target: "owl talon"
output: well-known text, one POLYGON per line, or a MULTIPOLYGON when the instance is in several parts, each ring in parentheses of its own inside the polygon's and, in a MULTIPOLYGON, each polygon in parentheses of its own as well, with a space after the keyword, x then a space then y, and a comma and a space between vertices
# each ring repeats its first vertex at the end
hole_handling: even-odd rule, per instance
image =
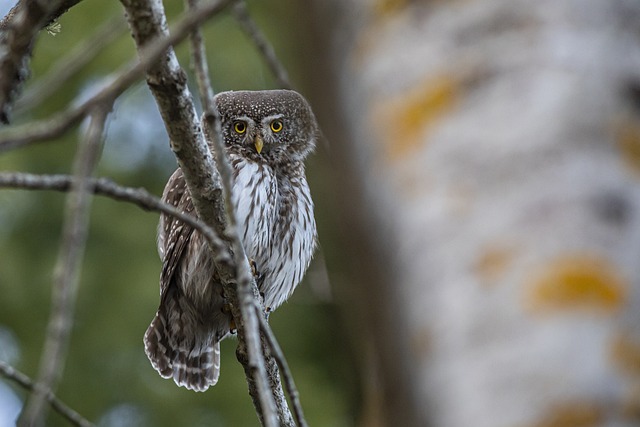
MULTIPOLYGON (((259 293, 261 300, 262 305, 264 306, 265 302, 265 293, 263 292, 259 292, 259 293)), ((270 308, 266 308, 265 311, 265 313, 269 313, 271 310, 270 308)))
POLYGON ((260 275, 257 269, 257 265, 254 259, 250 258, 249 257, 249 262, 252 274, 256 279, 259 275, 260 275))
POLYGON ((264 274, 259 271, 257 267, 257 263, 252 259, 250 257, 249 261, 251 269, 252 274, 254 278, 259 289, 260 289, 261 286, 264 278, 264 274))

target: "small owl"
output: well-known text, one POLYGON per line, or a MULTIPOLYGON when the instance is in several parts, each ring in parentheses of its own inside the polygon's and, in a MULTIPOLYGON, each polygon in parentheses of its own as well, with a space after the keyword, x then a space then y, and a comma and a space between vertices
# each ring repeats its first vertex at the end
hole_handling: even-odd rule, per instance
MULTIPOLYGON (((224 145, 233 170, 232 201, 235 211, 239 234, 247 255, 254 263, 260 275, 259 286, 266 307, 273 310, 279 306, 292 294, 308 267, 316 246, 316 229, 310 192, 305 176, 304 160, 314 149, 318 132, 316 120, 306 100, 297 92, 286 90, 223 92, 214 98, 220 116, 224 145)), ((202 235, 180 221, 161 214, 158 233, 158 249, 162 262, 160 281, 161 296, 159 309, 144 337, 145 351, 154 368, 165 378, 173 378, 177 385, 196 391, 204 391, 217 382, 220 368, 219 342, 230 334, 231 318, 226 309, 221 285, 206 242, 202 235)), ((164 188, 163 200, 188 213, 194 213, 194 207, 181 170, 177 169, 164 188)))

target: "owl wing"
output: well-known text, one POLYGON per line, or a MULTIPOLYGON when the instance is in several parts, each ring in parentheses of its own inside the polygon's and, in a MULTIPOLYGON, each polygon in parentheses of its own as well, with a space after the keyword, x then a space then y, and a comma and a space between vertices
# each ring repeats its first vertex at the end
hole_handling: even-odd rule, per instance
MULTIPOLYGON (((168 215, 162 214, 160 220, 158 230, 158 251, 163 262, 163 266, 160 279, 161 296, 164 296, 172 280, 175 270, 179 265, 187 247, 193 235, 194 229, 181 221, 168 215)), ((170 178, 164 190, 162 199, 187 214, 193 214, 194 208, 182 171, 178 168, 170 178)))
MULTIPOLYGON (((204 391, 218 381, 220 362, 219 342, 214 340, 214 331, 204 335, 195 330, 194 312, 185 309, 183 290, 180 284, 180 270, 183 266, 185 257, 189 256, 189 246, 194 244, 195 234, 193 228, 174 218, 163 214, 160 218, 157 245, 163 264, 160 279, 161 302, 157 312, 144 336, 145 351, 153 367, 165 378, 172 378, 179 385, 195 391, 204 391)), ((186 214, 192 214, 195 210, 182 171, 177 169, 166 184, 162 199, 186 214)))

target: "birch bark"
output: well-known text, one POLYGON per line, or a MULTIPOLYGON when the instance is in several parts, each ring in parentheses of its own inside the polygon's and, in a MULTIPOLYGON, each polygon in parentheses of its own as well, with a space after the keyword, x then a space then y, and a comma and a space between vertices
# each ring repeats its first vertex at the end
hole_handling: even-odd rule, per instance
POLYGON ((463 427, 542 426, 630 426, 640 424, 640 67, 640 3, 630 1, 526 0, 488 0, 473 2, 366 1, 315 0, 313 11, 331 68, 318 71, 316 99, 340 184, 333 187, 341 199, 350 277, 336 286, 352 286, 347 307, 359 326, 360 348, 367 348, 370 369, 363 370, 366 399, 362 424, 463 427))

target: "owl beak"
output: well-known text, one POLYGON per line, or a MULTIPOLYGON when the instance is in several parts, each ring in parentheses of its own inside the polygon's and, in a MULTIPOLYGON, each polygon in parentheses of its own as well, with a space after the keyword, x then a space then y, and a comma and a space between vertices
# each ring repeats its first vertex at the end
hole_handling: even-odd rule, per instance
POLYGON ((263 148, 264 144, 263 140, 259 135, 255 137, 254 144, 257 152, 260 154, 263 148))

